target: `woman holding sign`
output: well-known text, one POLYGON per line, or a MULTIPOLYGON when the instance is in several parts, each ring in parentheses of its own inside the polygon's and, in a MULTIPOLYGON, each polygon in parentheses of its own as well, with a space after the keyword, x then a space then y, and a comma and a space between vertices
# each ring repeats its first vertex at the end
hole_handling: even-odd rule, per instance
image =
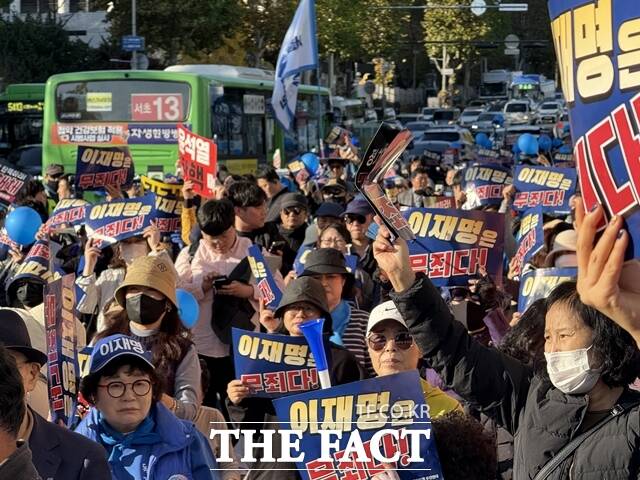
POLYGON ((428 362, 457 393, 475 405, 514 435, 514 478, 553 479, 629 479, 638 477, 640 466, 638 451, 640 411, 640 394, 627 388, 640 374, 640 353, 636 343, 640 338, 640 327, 636 321, 640 295, 620 276, 628 234, 622 230, 622 218, 614 218, 594 248, 593 243, 603 210, 599 208, 582 219, 581 211, 578 247, 580 296, 574 283, 563 283, 546 300, 545 343, 546 371, 539 372, 496 350, 485 348, 473 340, 461 325, 454 321, 438 291, 425 276, 416 276, 410 269, 407 244, 401 239, 391 244, 388 229, 382 226, 374 245, 374 255, 393 285, 392 298, 428 362), (581 297, 592 303, 593 307, 582 302, 581 297))

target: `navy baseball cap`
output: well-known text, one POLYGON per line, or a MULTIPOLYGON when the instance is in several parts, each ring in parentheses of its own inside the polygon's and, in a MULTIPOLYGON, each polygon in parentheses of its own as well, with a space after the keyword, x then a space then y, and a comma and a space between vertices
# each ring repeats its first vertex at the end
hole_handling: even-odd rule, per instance
POLYGON ((121 334, 116 334, 102 339, 97 342, 94 347, 91 355, 89 373, 92 374, 97 372, 105 367, 115 359, 125 356, 135 357, 142 360, 154 369, 154 366, 151 360, 151 352, 145 349, 141 342, 128 336, 121 334))
POLYGON ((332 217, 341 218, 344 213, 344 207, 337 203, 333 202, 322 202, 315 213, 316 217, 328 216, 332 217))
POLYGON ((375 213, 368 202, 364 197, 359 195, 350 202, 347 206, 345 213, 345 215, 349 214, 353 214, 365 216, 369 214, 373 214, 375 213))

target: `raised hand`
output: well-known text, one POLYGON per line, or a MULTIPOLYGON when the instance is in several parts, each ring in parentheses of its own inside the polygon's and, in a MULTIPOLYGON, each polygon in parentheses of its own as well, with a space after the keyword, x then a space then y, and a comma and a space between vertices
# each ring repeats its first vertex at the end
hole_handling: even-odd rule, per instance
POLYGON ((392 244, 390 240, 391 234, 385 225, 376 216, 376 221, 379 225, 378 233, 373 245, 373 254, 380 268, 386 275, 389 279, 395 291, 400 292, 409 288, 415 281, 415 274, 410 268, 408 247, 406 241, 400 238, 396 239, 392 244))

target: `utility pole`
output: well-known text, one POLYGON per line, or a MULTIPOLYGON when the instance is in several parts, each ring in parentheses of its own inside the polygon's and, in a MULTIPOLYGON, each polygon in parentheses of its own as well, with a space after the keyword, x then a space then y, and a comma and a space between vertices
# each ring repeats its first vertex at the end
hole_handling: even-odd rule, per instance
MULTIPOLYGON (((136 0, 131 0, 132 12, 132 36, 137 36, 136 7, 136 0)), ((135 48, 132 52, 131 61, 131 69, 133 70, 137 68, 137 51, 135 48)))

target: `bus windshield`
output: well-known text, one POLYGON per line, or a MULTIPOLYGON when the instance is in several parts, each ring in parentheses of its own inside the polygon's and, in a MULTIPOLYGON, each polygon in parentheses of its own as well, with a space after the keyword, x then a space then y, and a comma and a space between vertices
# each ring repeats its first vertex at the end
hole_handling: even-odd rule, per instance
POLYGON ((190 86, 187 82, 143 80, 98 80, 93 81, 61 83, 56 90, 55 96, 56 118, 62 122, 80 122, 89 121, 112 122, 181 122, 187 120, 190 100, 190 86))

